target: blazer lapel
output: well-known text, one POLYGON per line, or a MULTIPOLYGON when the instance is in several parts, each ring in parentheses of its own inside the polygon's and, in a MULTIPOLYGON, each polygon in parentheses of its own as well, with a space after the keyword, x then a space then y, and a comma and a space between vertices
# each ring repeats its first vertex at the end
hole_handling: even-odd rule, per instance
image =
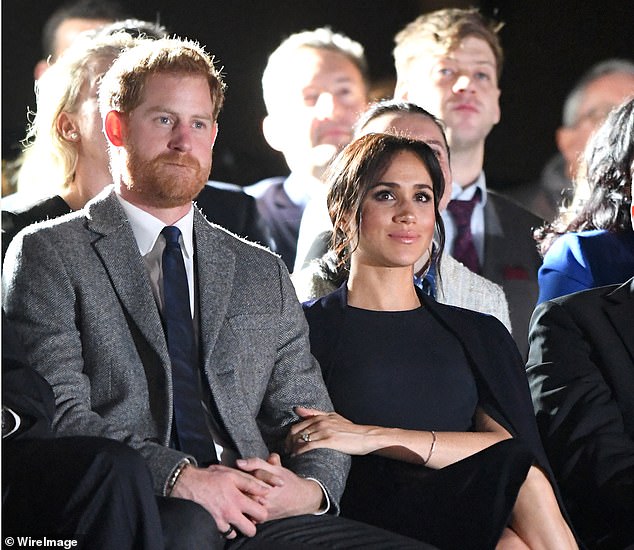
POLYGON ((214 368, 211 357, 217 338, 226 316, 232 290, 235 267, 235 256, 225 247, 219 246, 219 241, 224 235, 221 230, 213 228, 197 210, 194 219, 194 233, 198 288, 198 307, 200 322, 200 339, 203 364, 205 369, 214 368))
POLYGON ((223 231, 211 225, 196 211, 194 225, 194 233, 198 288, 199 335, 202 364, 217 413, 216 421, 220 421, 241 457, 253 454, 253 449, 245 441, 245 427, 250 425, 250 419, 243 416, 249 412, 239 406, 240 400, 235 397, 240 395, 237 377, 232 363, 220 359, 225 355, 237 352, 235 350, 223 348, 224 342, 218 342, 218 337, 227 317, 235 273, 235 256, 229 247, 222 245, 222 239, 234 237, 225 236, 223 231))
POLYGON ((634 278, 622 285, 605 297, 608 302, 604 308, 607 316, 618 334, 633 360, 634 360, 634 278))
POLYGON ((87 216, 89 229, 102 236, 94 241, 93 246, 108 273, 122 306, 164 364, 169 365, 170 361, 159 312, 155 302, 147 274, 129 223, 113 191, 105 197, 91 204, 88 208, 87 216))

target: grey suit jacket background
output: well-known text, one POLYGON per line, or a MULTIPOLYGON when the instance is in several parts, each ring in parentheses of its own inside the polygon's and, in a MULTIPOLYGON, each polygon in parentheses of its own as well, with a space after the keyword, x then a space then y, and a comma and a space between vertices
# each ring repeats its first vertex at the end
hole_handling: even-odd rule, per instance
POLYGON ((537 247, 532 235, 534 229, 542 225, 544 221, 493 190, 487 190, 487 201, 484 208, 485 224, 485 249, 481 275, 503 287, 508 303, 513 337, 524 359, 528 354, 528 328, 538 295, 537 273, 542 261, 537 251, 537 247))
MULTIPOLYGON (((164 494, 169 476, 186 455, 169 447, 172 417, 172 384, 170 362, 159 311, 152 294, 150 283, 130 225, 111 187, 106 189, 81 211, 27 228, 15 238, 7 253, 3 280, 4 306, 26 348, 29 360, 54 388, 57 408, 53 428, 61 435, 83 434, 108 437, 123 441, 141 452, 153 473, 155 492, 164 494)), ((210 223, 196 210, 194 220, 194 242, 200 316, 199 339, 204 372, 223 423, 240 456, 266 458, 271 451, 281 452, 288 426, 298 419, 293 408, 300 405, 332 410, 317 362, 310 354, 307 325, 282 261, 261 247, 242 241, 210 223)), ((312 477, 323 483, 335 507, 343 490, 350 457, 334 451, 320 449, 283 462, 300 476, 312 477)))

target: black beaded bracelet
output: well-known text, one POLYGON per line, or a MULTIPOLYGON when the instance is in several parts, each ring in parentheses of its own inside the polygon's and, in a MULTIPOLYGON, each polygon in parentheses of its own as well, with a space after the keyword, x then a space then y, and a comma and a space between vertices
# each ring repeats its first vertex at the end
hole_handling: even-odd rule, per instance
POLYGON ((174 470, 167 483, 166 494, 168 496, 170 496, 177 481, 179 477, 183 471, 187 466, 191 465, 191 461, 185 457, 178 465, 174 470))

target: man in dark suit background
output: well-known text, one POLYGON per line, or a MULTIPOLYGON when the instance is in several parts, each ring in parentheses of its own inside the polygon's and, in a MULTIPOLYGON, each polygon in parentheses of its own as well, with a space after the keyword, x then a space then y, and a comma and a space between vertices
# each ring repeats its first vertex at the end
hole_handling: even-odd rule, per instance
POLYGON ((444 121, 451 154, 451 168, 454 181, 452 199, 443 215, 447 236, 446 246, 451 255, 477 273, 502 286, 508 299, 514 338, 522 354, 526 357, 528 323, 537 298, 537 271, 541 263, 532 234, 532 228, 541 225, 541 220, 509 200, 487 188, 483 167, 486 137, 500 118, 499 98, 500 90, 498 85, 502 67, 503 55, 497 32, 500 25, 488 20, 474 9, 445 9, 420 16, 397 34, 394 53, 397 78, 395 96, 418 104, 444 121))
MULTIPOLYGON (((620 286, 614 285, 579 292, 542 303, 537 307, 531 320, 530 347, 527 370, 539 431, 565 503, 574 525, 589 548, 634 548, 634 401, 634 278, 620 286)), ((632 223, 634 228, 634 204, 630 207, 632 223)))
POLYGON ((157 505, 153 494, 150 474, 141 456, 124 444, 104 438, 75 436, 55 439, 51 426, 55 410, 54 394, 50 386, 35 370, 23 363, 25 355, 11 324, 2 313, 2 510, 3 538, 26 536, 34 538, 75 539, 79 548, 104 549, 162 549, 164 543, 157 505))
POLYGON ((634 278, 626 283, 584 291, 542 303, 537 308, 531 322, 530 349, 527 370, 538 424, 544 445, 574 525, 590 548, 624 548, 634 543, 634 402, 634 278))
POLYGON ((149 467, 156 494, 192 501, 206 510, 202 533, 215 526, 206 547, 309 548, 364 544, 372 548, 421 547, 418 543, 335 517, 350 458, 334 451, 321 450, 298 457, 281 456, 289 424, 297 420, 295 405, 332 409, 316 361, 310 356, 306 323, 281 260, 257 245, 246 243, 207 221, 191 203, 206 183, 224 87, 210 57, 194 43, 173 38, 144 43, 123 53, 103 78, 99 100, 108 139, 114 188, 108 188, 78 212, 27 229, 16 236, 7 253, 3 283, 6 310, 27 350, 27 357, 52 386, 57 401, 54 428, 59 435, 99 435, 123 441, 140 452, 149 467))
MULTIPOLYGON (((290 176, 264 180, 246 188, 246 192, 256 197, 261 214, 270 229, 274 250, 279 253, 290 271, 293 271, 300 225, 305 207, 314 196, 321 197, 321 176, 330 159, 352 139, 352 125, 367 103, 368 81, 367 67, 362 45, 325 27, 291 35, 270 55, 262 79, 263 96, 268 114, 263 122, 264 136, 271 147, 283 154, 291 172, 290 176)), ((308 247, 320 231, 308 238, 308 247)))

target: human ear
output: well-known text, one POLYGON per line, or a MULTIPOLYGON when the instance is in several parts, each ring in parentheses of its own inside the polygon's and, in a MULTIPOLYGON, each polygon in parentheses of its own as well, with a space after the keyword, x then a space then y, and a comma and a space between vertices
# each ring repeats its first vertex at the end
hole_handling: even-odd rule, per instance
POLYGON ((46 72, 50 66, 47 60, 43 59, 40 59, 36 64, 33 71, 34 79, 36 81, 40 79, 42 75, 46 72))
POLYGON ((213 127, 212 134, 212 150, 214 145, 218 134, 218 130, 219 128, 217 122, 215 122, 213 127))
POLYGON ((124 114, 114 110, 107 113, 104 120, 104 128, 108 141, 113 145, 118 147, 123 146, 124 142, 125 126, 124 114))
POLYGON ((263 134, 270 147, 279 152, 283 152, 284 148, 284 130, 281 124, 278 123, 275 116, 267 115, 262 122, 262 126, 263 134))
POLYGON ((574 128, 564 127, 557 128, 556 135, 555 135, 557 147, 567 163, 568 173, 569 176, 574 175, 582 147, 579 147, 579 142, 576 130, 574 128))
POLYGON ((72 142, 76 142, 80 141, 80 135, 78 125, 74 115, 66 112, 61 112, 57 118, 56 123, 56 128, 58 133, 65 141, 72 142))

